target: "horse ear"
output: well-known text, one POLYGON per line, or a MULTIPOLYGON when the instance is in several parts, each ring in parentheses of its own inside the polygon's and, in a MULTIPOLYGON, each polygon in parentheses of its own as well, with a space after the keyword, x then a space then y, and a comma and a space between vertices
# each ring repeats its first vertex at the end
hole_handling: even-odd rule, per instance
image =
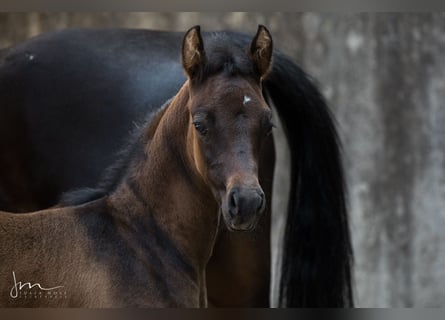
POLYGON ((272 38, 267 28, 260 24, 258 27, 257 33, 254 38, 251 45, 250 50, 251 57, 261 77, 265 77, 270 69, 271 65, 273 46, 272 38))
POLYGON ((206 59, 203 45, 203 41, 200 32, 200 26, 195 26, 187 31, 183 39, 182 50, 182 61, 183 67, 185 71, 189 78, 193 78, 204 64, 206 59))

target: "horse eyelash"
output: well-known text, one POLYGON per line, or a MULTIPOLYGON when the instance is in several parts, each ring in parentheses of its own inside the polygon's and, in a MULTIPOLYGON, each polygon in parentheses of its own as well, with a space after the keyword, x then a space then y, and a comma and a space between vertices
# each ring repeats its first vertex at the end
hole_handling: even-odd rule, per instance
POLYGON ((208 131, 208 130, 205 125, 201 124, 203 123, 198 121, 193 121, 192 123, 195 128, 200 134, 205 135, 208 131))

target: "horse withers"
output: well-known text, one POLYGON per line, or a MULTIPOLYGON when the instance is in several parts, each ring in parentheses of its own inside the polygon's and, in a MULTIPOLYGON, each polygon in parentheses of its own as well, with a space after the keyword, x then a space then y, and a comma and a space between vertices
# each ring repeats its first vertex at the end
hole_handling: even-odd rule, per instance
POLYGON ((272 53, 272 39, 266 28, 260 25, 248 51, 237 61, 231 60, 224 51, 217 55, 207 55, 199 29, 197 25, 184 35, 182 49, 182 64, 188 79, 179 91, 149 122, 135 139, 129 151, 127 164, 114 191, 108 195, 77 206, 56 208, 24 214, 0 213, 0 305, 4 306, 149 307, 206 307, 207 303, 205 270, 213 249, 221 215, 228 230, 249 231, 255 228, 266 205, 265 195, 259 183, 258 166, 262 147, 272 128, 271 111, 262 94, 261 83, 269 70, 272 53))

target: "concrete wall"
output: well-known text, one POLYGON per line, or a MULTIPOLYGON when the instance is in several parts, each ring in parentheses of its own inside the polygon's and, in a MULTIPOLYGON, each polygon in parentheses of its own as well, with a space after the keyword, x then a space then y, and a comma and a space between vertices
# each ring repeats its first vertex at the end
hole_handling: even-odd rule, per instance
POLYGON ((345 151, 345 165, 348 177, 353 240, 356 254, 356 283, 359 306, 443 306, 445 302, 445 191, 445 35, 445 15, 411 15, 391 14, 339 16, 306 14, 301 20, 305 31, 302 59, 304 67, 319 81, 337 116, 345 151))
POLYGON ((277 47, 294 58, 307 72, 317 79, 337 118, 340 135, 343 141, 348 185, 352 235, 356 258, 355 281, 357 304, 363 307, 400 307, 409 306, 428 307, 445 306, 445 200, 445 14, 390 14, 244 13, 209 14, 199 13, 130 13, 98 14, 62 13, 46 14, 14 14, 0 13, 0 47, 15 43, 45 31, 76 26, 116 26, 184 30, 199 23, 205 30, 227 28, 254 33, 259 22, 271 29, 277 47))

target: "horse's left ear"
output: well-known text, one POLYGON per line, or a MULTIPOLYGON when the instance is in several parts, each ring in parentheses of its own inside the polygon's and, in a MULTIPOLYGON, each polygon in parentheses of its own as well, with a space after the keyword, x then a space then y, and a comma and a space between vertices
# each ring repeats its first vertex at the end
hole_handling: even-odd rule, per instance
POLYGON ((272 55, 273 49, 273 45, 272 38, 267 28, 259 24, 257 32, 252 42, 250 49, 250 53, 253 61, 261 77, 266 76, 271 66, 272 55))
POLYGON ((204 50, 203 42, 200 31, 200 26, 195 26, 187 31, 183 39, 182 50, 182 64, 185 71, 189 78, 196 76, 199 71, 205 63, 206 58, 204 50))

